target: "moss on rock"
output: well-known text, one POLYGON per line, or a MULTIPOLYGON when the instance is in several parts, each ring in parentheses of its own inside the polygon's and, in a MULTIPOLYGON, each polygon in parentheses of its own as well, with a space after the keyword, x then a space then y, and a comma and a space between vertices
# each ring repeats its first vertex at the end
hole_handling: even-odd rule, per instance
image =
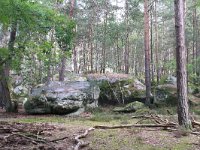
POLYGON ((145 97, 145 91, 140 89, 141 90, 136 89, 134 86, 134 81, 133 79, 129 79, 125 80, 125 79, 123 80, 119 80, 112 83, 108 81, 102 81, 99 83, 100 91, 99 104, 102 105, 109 105, 126 104, 132 102, 136 100, 143 101, 143 100, 145 97))
POLYGON ((115 112, 125 112, 123 113, 135 112, 139 110, 140 109, 145 108, 145 105, 143 103, 136 101, 128 104, 124 107, 117 107, 112 110, 115 112))

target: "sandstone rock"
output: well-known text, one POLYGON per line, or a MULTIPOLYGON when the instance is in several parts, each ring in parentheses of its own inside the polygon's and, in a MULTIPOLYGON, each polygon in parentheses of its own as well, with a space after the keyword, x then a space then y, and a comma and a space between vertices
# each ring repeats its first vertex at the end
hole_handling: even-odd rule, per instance
POLYGON ((109 105, 126 104, 137 100, 140 101, 144 102, 145 100, 145 87, 139 80, 135 79, 133 79, 130 75, 124 74, 89 74, 87 77, 89 81, 93 82, 99 85, 100 89, 100 93, 99 102, 100 105, 109 105))
POLYGON ((61 82, 55 81, 57 82, 49 82, 51 83, 47 86, 43 86, 38 88, 33 89, 33 91, 30 96, 29 100, 28 100, 24 103, 24 107, 27 113, 34 114, 50 114, 48 113, 57 114, 66 114, 78 111, 78 109, 87 107, 91 107, 89 106, 94 103, 97 105, 93 105, 93 107, 97 107, 98 105, 97 100, 99 97, 100 90, 99 90, 98 86, 94 85, 89 82, 85 81, 77 82, 79 81, 69 82, 61 82))

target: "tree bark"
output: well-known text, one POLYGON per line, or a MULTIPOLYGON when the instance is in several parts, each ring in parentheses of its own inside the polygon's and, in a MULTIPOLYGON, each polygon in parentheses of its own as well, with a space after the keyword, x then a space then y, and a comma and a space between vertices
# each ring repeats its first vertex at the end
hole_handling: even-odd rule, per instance
POLYGON ((3 64, 1 64, 0 69, 0 104, 1 102, 2 106, 5 106, 6 112, 11 112, 12 110, 12 104, 11 100, 10 93, 8 85, 8 80, 7 80, 10 74, 10 66, 11 60, 12 62, 12 56, 14 53, 14 46, 16 38, 17 26, 17 22, 13 21, 15 22, 12 22, 11 27, 10 37, 8 45, 9 56, 11 59, 9 59, 3 64))
MULTIPOLYGON (((151 9, 151 35, 150 33, 151 37, 151 45, 150 43, 151 47, 150 45, 151 49, 151 79, 153 80, 151 80, 154 84, 154 59, 153 44, 153 8, 154 10, 153 4, 152 4, 151 9)), ((155 2, 150 1, 152 2, 150 3, 154 3, 155 2)))
POLYGON ((102 48, 102 63, 101 72, 104 73, 105 73, 106 65, 106 41, 107 27, 107 20, 108 14, 107 9, 105 13, 104 24, 104 38, 102 48))
POLYGON ((178 104, 178 117, 179 125, 183 126, 186 128, 192 127, 191 126, 191 122, 189 118, 189 113, 187 89, 187 81, 186 62, 186 54, 185 37, 185 33, 184 10, 184 0, 174 0, 175 10, 175 20, 176 40, 176 51, 177 77, 177 84, 178 104))
MULTIPOLYGON (((194 8, 192 13, 193 17, 192 16, 193 20, 192 28, 193 32, 193 39, 192 43, 193 41, 192 46, 192 55, 193 61, 192 59, 193 70, 193 74, 197 75, 195 74, 197 73, 196 70, 197 70, 196 66, 196 62, 195 58, 196 60, 196 55, 197 41, 197 32, 196 34, 197 30, 197 20, 196 11, 196 6, 194 6, 195 8, 194 8)), ((195 5, 196 1, 197 0, 193 0, 193 5, 195 5)))
POLYGON ((156 33, 155 38, 155 50, 156 64, 156 71, 157 85, 159 84, 159 70, 158 55, 159 44, 158 37, 158 28, 157 13, 157 0, 155 0, 155 35, 156 33))
POLYGON ((66 56, 65 51, 62 51, 63 57, 62 55, 61 63, 61 67, 59 73, 59 81, 64 81, 64 79, 65 75, 64 75, 66 67, 66 58, 67 60, 66 56))
MULTIPOLYGON (((65 52, 66 51, 62 50, 63 51, 63 55, 61 59, 61 65, 59 73, 59 81, 64 81, 64 80, 65 74, 64 76, 66 65, 66 61, 67 57, 65 52)), ((70 19, 71 19, 73 15, 74 9, 75 0, 71 0, 70 10, 69 15, 70 19)), ((75 58, 73 60, 76 67, 76 62, 77 64, 76 59, 76 55, 74 56, 75 58)), ((73 53, 76 54, 75 49, 74 49, 73 53)))
POLYGON ((5 107, 6 112, 11 112, 12 110, 12 104, 11 100, 10 93, 8 86, 7 81, 5 74, 5 71, 2 67, 1 65, 0 72, 0 105, 1 107, 5 107))
POLYGON ((126 34, 125 45, 124 60, 124 68, 125 74, 128 74, 129 72, 129 13, 128 0, 125 1, 125 5, 126 13, 125 11, 126 23, 126 34))
POLYGON ((150 54, 149 37, 149 21, 148 4, 148 0, 144 0, 144 40, 145 56, 145 76, 146 92, 146 104, 149 105, 150 105, 150 95, 151 91, 150 74, 150 54))

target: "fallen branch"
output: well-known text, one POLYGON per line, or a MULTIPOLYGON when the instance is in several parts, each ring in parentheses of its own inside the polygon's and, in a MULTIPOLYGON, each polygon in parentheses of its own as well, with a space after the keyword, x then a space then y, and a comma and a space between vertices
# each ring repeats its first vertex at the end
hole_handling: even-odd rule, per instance
POLYGON ((48 141, 51 142, 55 142, 67 139, 68 138, 70 137, 66 136, 64 137, 52 140, 48 141))
MULTIPOLYGON (((86 146, 90 143, 86 143, 80 138, 85 138, 88 134, 91 131, 97 129, 115 129, 130 128, 134 127, 145 128, 164 128, 162 129, 174 132, 172 131, 178 131, 178 124, 173 122, 170 122, 166 119, 163 120, 160 116, 151 114, 149 115, 144 115, 136 116, 132 116, 132 118, 141 118, 143 119, 138 122, 141 122, 142 120, 149 119, 150 119, 156 123, 157 124, 138 124, 126 125, 110 126, 98 125, 88 129, 82 134, 75 137, 75 140, 77 144, 74 148, 74 150, 78 150, 82 147, 86 146)), ((192 121, 192 125, 194 126, 196 125, 200 126, 200 122, 198 122, 193 119, 192 121)), ((200 132, 190 132, 190 134, 199 135, 200 135, 200 132)))
POLYGON ((86 132, 82 133, 84 134, 78 135, 75 137, 75 141, 77 144, 74 148, 74 150, 78 150, 82 147, 84 147, 88 145, 90 143, 86 143, 82 140, 81 139, 81 138, 85 138, 88 134, 89 132, 95 129, 96 128, 90 128, 84 131, 86 132))
POLYGON ((127 125, 113 126, 104 126, 98 125, 100 126, 94 126, 95 129, 111 129, 126 128, 138 127, 143 128, 153 128, 151 127, 159 128, 160 127, 161 128, 176 127, 176 124, 173 124, 169 123, 167 124, 137 124, 127 125))
POLYGON ((199 126, 200 128, 200 122, 198 122, 194 120, 193 119, 192 124, 193 128, 195 126, 199 126))

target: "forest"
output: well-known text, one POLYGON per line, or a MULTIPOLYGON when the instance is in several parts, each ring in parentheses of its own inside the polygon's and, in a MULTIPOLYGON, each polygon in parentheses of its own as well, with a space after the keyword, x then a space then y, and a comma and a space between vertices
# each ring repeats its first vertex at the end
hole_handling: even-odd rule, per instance
POLYGON ((155 150, 200 150, 200 0, 195 0, 0 0, 0 150, 155 150))

